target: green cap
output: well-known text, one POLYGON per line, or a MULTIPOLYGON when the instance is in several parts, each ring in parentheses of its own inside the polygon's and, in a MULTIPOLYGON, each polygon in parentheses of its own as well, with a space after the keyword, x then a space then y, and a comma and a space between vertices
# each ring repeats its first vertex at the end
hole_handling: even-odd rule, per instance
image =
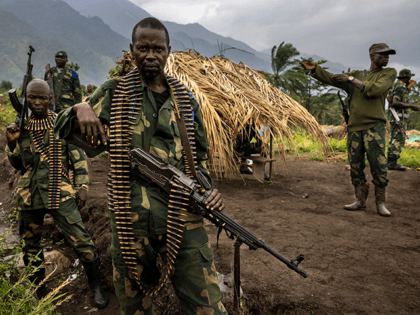
POLYGON ((66 52, 64 51, 58 51, 57 53, 56 51, 55 57, 65 57, 67 58, 68 56, 66 52))
POLYGON ((412 78, 410 77, 415 76, 415 74, 412 74, 410 70, 408 69, 402 69, 399 73, 398 79, 399 78, 412 78))
POLYGON ((390 48, 387 44, 383 43, 376 43, 378 44, 373 44, 369 49, 369 53, 387 53, 391 55, 395 55, 396 53, 396 51, 395 50, 390 48))

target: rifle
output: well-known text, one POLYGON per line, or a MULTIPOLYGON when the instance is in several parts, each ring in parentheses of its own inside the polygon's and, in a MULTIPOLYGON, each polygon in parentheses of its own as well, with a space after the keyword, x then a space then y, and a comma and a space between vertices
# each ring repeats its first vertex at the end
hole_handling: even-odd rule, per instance
POLYGON ((393 116, 395 120, 395 123, 404 136, 406 136, 405 129, 401 122, 401 121, 398 116, 397 112, 395 111, 394 107, 390 106, 389 109, 393 116))
POLYGON ((138 171, 140 177, 150 183, 154 183, 169 194, 173 184, 177 185, 178 189, 183 188, 189 195, 189 202, 188 211, 198 213, 219 227, 219 234, 222 228, 227 232, 231 232, 230 238, 237 237, 237 242, 244 243, 248 246, 250 250, 255 250, 261 248, 265 250, 285 264, 289 268, 298 273, 305 278, 309 275, 306 272, 298 267, 299 263, 304 259, 304 255, 300 255, 293 260, 289 260, 270 247, 262 240, 247 230, 221 211, 217 210, 212 211, 206 208, 204 203, 211 191, 211 188, 201 193, 197 183, 168 162, 169 160, 164 159, 152 153, 148 153, 140 148, 134 148, 128 154, 132 168, 138 171))
POLYGON ((347 127, 349 120, 349 115, 348 111, 347 104, 343 102, 343 100, 341 98, 340 91, 338 91, 338 97, 342 106, 342 113, 346 123, 345 132, 347 132, 347 127))
POLYGON ((50 88, 50 93, 52 97, 51 102, 51 103, 53 106, 53 110, 55 113, 56 109, 55 94, 53 81, 50 70, 51 69, 50 64, 47 64, 45 68, 47 73, 47 82, 50 88))
POLYGON ((12 89, 8 91, 11 103, 14 108, 17 112, 16 118, 15 122, 19 127, 22 131, 23 124, 25 119, 29 117, 27 101, 26 100, 26 90, 27 86, 32 79, 32 70, 33 66, 31 63, 32 52, 35 52, 35 50, 30 44, 28 55, 27 70, 23 80, 21 93, 19 101, 16 94, 16 89, 12 89))

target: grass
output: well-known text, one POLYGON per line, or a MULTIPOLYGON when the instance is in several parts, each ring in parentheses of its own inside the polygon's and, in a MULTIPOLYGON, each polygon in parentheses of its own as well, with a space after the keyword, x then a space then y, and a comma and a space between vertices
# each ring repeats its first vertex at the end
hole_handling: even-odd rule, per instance
MULTIPOLYGON (((326 157, 331 157, 337 153, 343 153, 339 157, 339 161, 344 162, 348 162, 347 155, 346 138, 339 140, 335 138, 329 138, 329 141, 332 151, 325 156, 320 145, 313 136, 309 135, 308 136, 304 130, 299 130, 294 134, 293 138, 297 151, 297 153, 292 145, 287 146, 288 151, 292 154, 302 154, 305 158, 319 161, 326 160, 326 157)), ((411 147, 405 147, 402 151, 398 163, 411 168, 420 168, 420 149, 411 147)), ((386 144, 386 151, 388 147, 388 138, 386 144)), ((366 165, 369 165, 368 161, 366 159, 366 165)))

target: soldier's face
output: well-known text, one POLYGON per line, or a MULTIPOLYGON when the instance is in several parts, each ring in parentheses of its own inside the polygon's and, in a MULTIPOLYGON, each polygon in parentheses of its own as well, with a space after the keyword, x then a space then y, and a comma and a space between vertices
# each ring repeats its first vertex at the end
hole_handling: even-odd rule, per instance
POLYGON ((163 30, 159 30, 147 28, 138 28, 136 32, 135 40, 133 44, 130 44, 130 48, 139 70, 142 75, 145 79, 152 79, 164 74, 164 68, 170 52, 170 45, 168 48, 165 33, 163 30))
POLYGON ((26 92, 26 98, 28 106, 36 118, 45 118, 47 115, 49 105, 51 98, 49 86, 47 84, 43 84, 43 82, 33 82, 28 85, 26 92))
POLYGON ((59 57, 55 57, 56 66, 59 68, 64 68, 67 62, 67 58, 65 57, 61 57, 57 56, 59 57))
POLYGON ((87 90, 90 94, 91 93, 93 89, 94 88, 90 85, 87 86, 87 90))
POLYGON ((387 53, 375 53, 373 54, 372 55, 372 61, 377 65, 381 67, 386 67, 389 61, 389 54, 387 53))

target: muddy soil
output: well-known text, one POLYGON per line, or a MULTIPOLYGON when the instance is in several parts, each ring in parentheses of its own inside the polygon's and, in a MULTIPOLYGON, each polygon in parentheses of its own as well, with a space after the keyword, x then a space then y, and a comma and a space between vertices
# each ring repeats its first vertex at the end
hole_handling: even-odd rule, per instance
MULTIPOLYGON (((353 188, 344 163, 332 163, 304 160, 297 161, 291 155, 287 169, 282 168, 280 163, 276 163, 274 182, 261 184, 250 175, 238 176, 230 181, 215 181, 215 186, 223 193, 227 214, 266 242, 270 246, 290 260, 303 253, 305 259, 300 266, 310 275, 306 280, 263 250, 249 251, 244 244, 241 248, 241 274, 244 314, 262 315, 291 314, 420 314, 420 193, 420 171, 389 172, 390 182, 387 192, 387 205, 392 214, 389 218, 380 217, 375 210, 373 183, 366 211, 349 212, 342 209, 343 205, 354 201, 353 188)), ((106 207, 106 180, 107 160, 103 158, 89 159, 90 190, 87 205, 81 210, 85 225, 92 237, 97 251, 103 258, 102 271, 111 301, 108 307, 92 314, 119 314, 119 303, 112 289, 112 271, 109 247, 110 242, 109 221, 103 214, 106 207)), ((94 308, 87 284, 84 274, 63 290, 74 296, 57 310, 63 314, 76 314, 85 313, 94 308)), ((225 274, 232 273, 234 242, 221 233, 218 249, 216 245, 217 229, 210 225, 206 225, 215 256, 215 263, 219 272, 225 274)), ((176 297, 168 284, 155 300, 156 314, 180 314, 176 297)), ((50 248, 60 248, 73 262, 76 258, 68 246, 55 244, 63 238, 54 226, 44 227, 44 235, 50 248)), ((8 182, 2 178, 0 199, 10 195, 8 182)), ((230 314, 234 314, 232 298, 225 295, 224 302, 230 314)), ((48 286, 52 287, 67 274, 56 277, 48 286)), ((71 267, 70 273, 82 273, 80 267, 71 267)), ((372 179, 367 168, 368 180, 372 179)))

